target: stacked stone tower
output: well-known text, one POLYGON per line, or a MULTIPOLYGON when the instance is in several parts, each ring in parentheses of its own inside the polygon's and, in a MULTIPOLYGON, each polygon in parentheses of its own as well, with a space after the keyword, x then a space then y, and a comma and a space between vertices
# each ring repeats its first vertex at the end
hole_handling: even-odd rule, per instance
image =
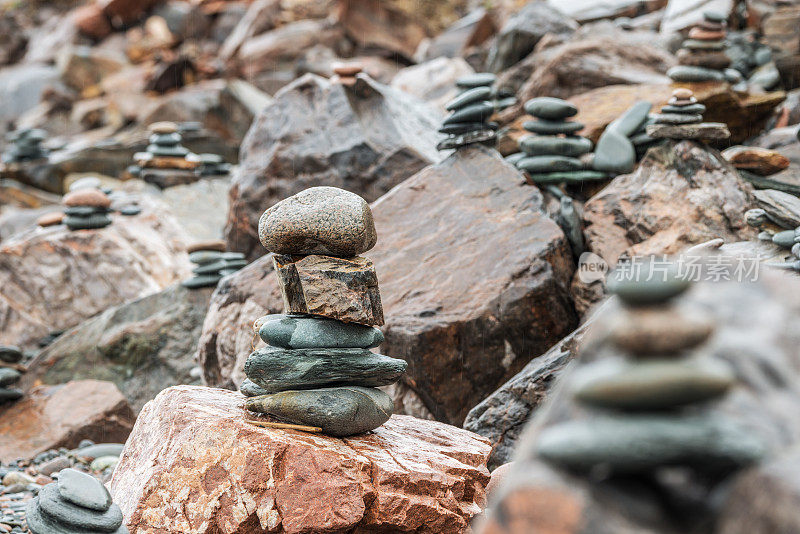
POLYGON ((677 54, 679 65, 671 68, 666 74, 676 82, 693 82, 726 81, 726 69, 730 64, 731 60, 725 52, 726 22, 725 16, 715 12, 705 12, 703 21, 691 29, 688 35, 688 39, 683 42, 682 47, 677 54))
POLYGON ((648 125, 646 131, 651 138, 662 139, 689 140, 720 140, 730 138, 730 133, 726 125, 722 123, 703 122, 703 114, 706 108, 703 104, 698 103, 692 91, 686 88, 679 88, 674 91, 672 96, 667 105, 661 108, 661 114, 653 114, 653 124, 648 125))
POLYGON ((13 387, 15 383, 19 381, 21 375, 18 369, 19 364, 23 358, 23 354, 21 350, 14 346, 0 346, 0 405, 7 402, 16 400, 22 397, 23 392, 13 387))
POLYGON ((282 201, 263 213, 259 225, 259 236, 263 245, 271 252, 284 301, 285 314, 261 317, 254 325, 259 335, 269 346, 253 351, 245 365, 246 379, 239 389, 249 397, 245 405, 249 410, 266 414, 286 423, 336 436, 347 436, 372 430, 388 420, 393 410, 392 398, 376 387, 392 384, 405 372, 407 362, 370 352, 383 341, 383 334, 374 326, 383 325, 383 314, 376 273, 372 261, 359 255, 374 247, 377 238, 370 208, 358 195, 333 187, 313 187, 282 201))

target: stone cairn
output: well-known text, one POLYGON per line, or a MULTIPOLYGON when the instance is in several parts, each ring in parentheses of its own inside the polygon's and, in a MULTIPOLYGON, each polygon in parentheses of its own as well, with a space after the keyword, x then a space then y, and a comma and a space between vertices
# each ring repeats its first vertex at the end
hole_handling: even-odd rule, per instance
POLYGON ((45 130, 29 128, 13 132, 7 136, 7 140, 12 144, 2 156, 3 163, 16 163, 47 158, 48 152, 40 145, 47 137, 45 130))
POLYGON ((439 132, 448 136, 437 145, 438 150, 454 149, 476 143, 493 146, 496 140, 497 123, 488 121, 497 109, 497 104, 493 99, 495 94, 493 87, 497 77, 489 73, 477 73, 457 79, 456 84, 460 92, 455 98, 446 104, 446 109, 452 113, 444 120, 439 132))
POLYGON ((682 47, 677 53, 679 65, 668 70, 667 74, 674 82, 686 82, 729 81, 736 83, 742 80, 741 74, 736 71, 726 72, 731 60, 725 52, 726 24, 726 16, 715 12, 704 12, 704 21, 691 29, 686 40, 682 43, 682 47), (736 80, 728 80, 730 76, 735 76, 736 80))
POLYGON ((773 267, 800 272, 800 226, 796 228, 786 228, 776 223, 770 219, 766 211, 760 208, 756 208, 747 211, 745 214, 745 220, 748 225, 759 230, 758 239, 762 241, 770 242, 783 249, 790 250, 792 254, 786 258, 784 262, 768 262, 766 265, 773 267))
POLYGON ((128 172, 132 175, 141 177, 145 181, 165 186, 183 183, 190 183, 196 180, 197 176, 196 172, 201 166, 201 160, 197 155, 190 152, 188 148, 181 145, 182 137, 177 124, 170 122, 157 122, 150 125, 149 129, 150 133, 149 144, 144 152, 134 154, 135 165, 128 168, 128 172))
POLYGON ((607 286, 620 299, 621 306, 614 302, 603 333, 582 357, 593 361, 574 371, 568 392, 589 411, 586 418, 557 423, 542 430, 537 449, 540 457, 556 465, 587 474, 594 473, 599 468, 610 475, 651 475, 661 467, 686 467, 696 473, 720 476, 759 460, 764 452, 762 443, 725 416, 713 410, 711 402, 724 396, 736 381, 730 365, 703 354, 701 346, 714 331, 714 321, 704 310, 675 300, 690 284, 679 276, 673 266, 663 269, 645 263, 637 279, 612 273, 607 286))
POLYGON ((96 188, 87 187, 72 191, 63 197, 63 203, 66 207, 64 211, 63 223, 71 230, 96 229, 102 228, 111 224, 110 209, 111 201, 104 191, 96 188))
POLYGON ((332 82, 341 84, 347 87, 352 87, 356 83, 358 74, 363 73, 363 65, 359 62, 337 62, 332 65, 332 68, 334 75, 331 80, 332 82))
POLYGON ((39 492, 38 496, 28 501, 26 512, 26 520, 28 528, 32 534, 59 534, 78 533, 87 534, 102 533, 127 534, 128 530, 124 523, 124 518, 119 506, 113 503, 109 492, 99 480, 89 474, 70 468, 58 472, 57 481, 44 486, 39 492))
POLYGON ((730 133, 726 125, 722 123, 703 122, 702 115, 706 109, 703 104, 698 103, 691 90, 687 88, 679 88, 674 90, 668 104, 661 108, 661 114, 653 114, 653 124, 647 125, 646 132, 651 138, 662 139, 689 140, 720 140, 730 138, 730 133))
POLYGON ((219 240, 198 242, 188 247, 189 259, 197 266, 192 269, 194 276, 181 282, 182 286, 191 289, 214 286, 224 277, 239 270, 247 264, 244 254, 236 252, 226 252, 226 242, 219 240))
POLYGON ((210 153, 202 153, 196 156, 199 162, 198 172, 201 177, 210 176, 220 176, 229 175, 232 166, 224 160, 221 155, 210 153))
POLYGON ((539 97, 526 102, 524 106, 525 111, 537 119, 524 122, 523 128, 533 134, 523 137, 518 144, 521 152, 509 156, 508 160, 516 165, 518 169, 525 171, 530 182, 541 185, 565 183, 579 183, 584 181, 605 179, 610 176, 604 172, 592 170, 589 155, 593 148, 593 143, 588 139, 575 134, 585 126, 578 122, 567 120, 579 112, 573 104, 557 98, 547 97, 539 97))
POLYGON ((23 357, 23 353, 18 347, 10 346, 0 346, 0 404, 19 399, 23 396, 23 392, 12 387, 21 377, 20 368, 20 363, 23 357))
POLYGON ((389 419, 393 411, 393 400, 377 387, 395 383, 406 370, 406 361, 370 352, 383 341, 383 334, 374 326, 383 324, 383 314, 375 267, 369 259, 358 256, 374 247, 377 237, 369 205, 358 195, 333 187, 313 187, 284 200, 264 212, 259 223, 259 238, 272 254, 285 306, 285 315, 267 315, 256 321, 254 328, 268 346, 252 352, 245 364, 246 379, 239 388, 247 397, 246 409, 276 417, 283 423, 262 422, 263 426, 289 426, 339 437, 362 433, 377 428, 389 419))

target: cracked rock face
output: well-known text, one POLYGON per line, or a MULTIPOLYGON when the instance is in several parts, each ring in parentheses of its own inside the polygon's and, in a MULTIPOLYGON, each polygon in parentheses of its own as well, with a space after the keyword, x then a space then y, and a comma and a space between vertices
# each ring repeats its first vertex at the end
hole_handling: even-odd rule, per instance
POLYGON ((352 438, 341 439, 291 430, 258 427, 248 423, 243 408, 245 398, 240 393, 203 387, 179 386, 167 389, 143 409, 111 482, 111 493, 127 520, 131 533, 158 532, 205 534, 326 532, 332 533, 360 531, 379 532, 459 533, 467 530, 471 518, 481 511, 489 475, 486 464, 491 447, 485 439, 470 432, 444 424, 396 415, 375 431, 352 438))

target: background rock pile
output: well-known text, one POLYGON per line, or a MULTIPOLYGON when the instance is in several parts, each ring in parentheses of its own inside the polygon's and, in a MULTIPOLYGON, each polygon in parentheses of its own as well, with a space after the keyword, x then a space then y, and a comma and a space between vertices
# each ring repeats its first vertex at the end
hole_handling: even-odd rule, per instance
POLYGON ((23 357, 23 353, 19 348, 12 346, 0 346, 0 404, 7 402, 16 400, 22 397, 23 392, 15 388, 14 384, 19 381, 21 375, 17 367, 23 357))

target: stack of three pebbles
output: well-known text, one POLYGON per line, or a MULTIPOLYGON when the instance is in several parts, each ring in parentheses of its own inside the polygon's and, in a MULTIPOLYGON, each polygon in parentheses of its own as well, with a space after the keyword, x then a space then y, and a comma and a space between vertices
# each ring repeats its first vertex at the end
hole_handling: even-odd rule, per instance
POLYGON ((262 244, 272 253, 285 307, 285 314, 261 317, 255 324, 255 329, 268 346, 254 351, 245 364, 246 379, 239 389, 249 397, 245 405, 249 410, 269 415, 283 422, 334 436, 354 435, 374 429, 386 422, 393 412, 393 400, 377 387, 395 383, 406 370, 407 362, 370 352, 383 341, 383 334, 375 326, 383 325, 383 313, 374 263, 359 255, 374 247, 377 238, 370 208, 358 195, 334 187, 314 187, 280 202, 265 212, 260 219, 259 234, 262 244))

